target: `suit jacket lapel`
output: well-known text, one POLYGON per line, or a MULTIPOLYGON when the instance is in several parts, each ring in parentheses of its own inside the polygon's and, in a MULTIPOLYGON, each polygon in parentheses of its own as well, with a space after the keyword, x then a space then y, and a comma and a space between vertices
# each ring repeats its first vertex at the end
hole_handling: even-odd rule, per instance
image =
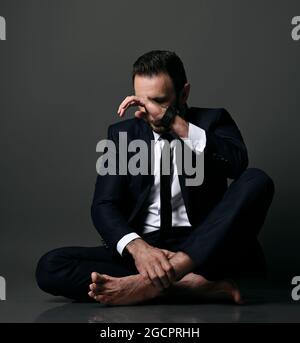
MULTIPOLYGON (((180 185, 181 191, 186 209, 188 218, 191 224, 193 225, 193 220, 191 212, 191 206, 190 202, 192 201, 189 194, 188 188, 186 185, 186 179, 190 177, 189 176, 185 174, 184 165, 184 144, 185 144, 183 140, 179 138, 180 141, 182 145, 182 164, 183 164, 181 168, 182 169, 182 173, 178 175, 179 179, 179 183, 180 185)), ((186 107, 186 112, 184 118, 186 121, 190 122, 192 121, 192 117, 193 109, 192 107, 186 107)))
POLYGON ((134 176, 140 178, 141 186, 141 192, 134 208, 129 218, 129 222, 133 220, 142 207, 149 194, 151 187, 154 182, 154 176, 151 170, 152 166, 153 168, 153 163, 151 163, 151 158, 155 157, 151 153, 151 141, 154 141, 154 136, 151 128, 144 120, 140 119, 138 123, 139 123, 139 132, 136 137, 145 141, 147 145, 148 149, 147 153, 148 153, 148 175, 142 175, 134 176))
POLYGON ((185 143, 180 139, 179 139, 181 143, 182 147, 182 156, 181 160, 183 165, 181 167, 182 171, 183 172, 178 174, 179 182, 181 190, 182 195, 186 209, 189 220, 192 224, 192 220, 190 210, 191 206, 190 205, 190 200, 188 190, 186 185, 186 181, 187 175, 185 174, 184 165, 183 160, 184 162, 184 145, 185 143))

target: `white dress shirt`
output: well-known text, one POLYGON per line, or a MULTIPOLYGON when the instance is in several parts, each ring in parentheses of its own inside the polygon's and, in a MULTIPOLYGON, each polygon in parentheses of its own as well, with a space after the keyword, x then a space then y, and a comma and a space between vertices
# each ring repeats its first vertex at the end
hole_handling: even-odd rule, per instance
MULTIPOLYGON (((150 232, 155 231, 160 229, 160 165, 161 151, 165 140, 160 139, 160 135, 154 131, 153 132, 155 141, 154 148, 154 182, 151 188, 148 203, 147 212, 145 217, 143 234, 150 232)), ((172 177, 171 190, 172 218, 172 227, 177 226, 191 226, 187 214, 181 191, 176 163, 176 146, 171 145, 172 165, 173 172, 171 176, 172 177)), ((204 130, 197 126, 189 122, 188 137, 182 139, 195 153, 199 154, 203 152, 206 145, 206 135, 204 130)), ((140 237, 135 231, 122 237, 117 244, 117 251, 122 255, 124 249, 128 243, 135 239, 140 237)))

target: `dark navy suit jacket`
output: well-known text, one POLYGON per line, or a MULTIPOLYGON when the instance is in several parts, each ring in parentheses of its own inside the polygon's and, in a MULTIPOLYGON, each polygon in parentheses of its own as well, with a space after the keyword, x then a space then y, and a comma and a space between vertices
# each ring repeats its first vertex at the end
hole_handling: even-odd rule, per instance
MULTIPOLYGON (((188 107, 185 116, 186 120, 205 130, 207 140, 204 152, 204 180, 200 186, 187 186, 185 182, 185 174, 179 176, 180 185, 189 220, 192 226, 196 227, 221 198, 227 188, 228 178, 235 179, 248 167, 248 157, 247 150, 240 132, 237 126, 227 110, 223 108, 206 108, 188 107)), ((147 199, 154 180, 153 175, 129 175, 113 175, 97 176, 91 211, 93 223, 104 241, 105 245, 114 251, 119 240, 125 235, 131 232, 136 232, 142 236, 142 215, 147 205, 147 199)), ((142 119, 133 118, 110 125, 108 129, 108 139, 113 140, 118 148, 119 132, 127 132, 128 144, 134 139, 143 139, 148 145, 150 151, 150 143, 154 138, 151 127, 142 119)), ((130 152, 127 159, 131 157, 130 152)))

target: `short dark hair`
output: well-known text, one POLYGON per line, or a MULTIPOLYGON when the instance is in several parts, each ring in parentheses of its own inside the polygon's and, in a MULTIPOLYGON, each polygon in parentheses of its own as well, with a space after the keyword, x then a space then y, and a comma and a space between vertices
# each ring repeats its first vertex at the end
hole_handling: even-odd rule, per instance
POLYGON ((160 73, 167 73, 173 81, 174 88, 177 96, 178 96, 184 85, 187 81, 187 79, 185 71, 184 66, 180 58, 174 52, 163 50, 153 50, 146 53, 141 56, 135 61, 133 65, 132 76, 132 82, 134 82, 135 75, 144 75, 149 76, 156 75, 160 73))

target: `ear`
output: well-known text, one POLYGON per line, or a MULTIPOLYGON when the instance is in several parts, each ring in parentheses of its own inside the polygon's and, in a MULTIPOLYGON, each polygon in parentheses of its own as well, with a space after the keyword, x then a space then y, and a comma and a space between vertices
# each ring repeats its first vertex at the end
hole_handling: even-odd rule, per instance
POLYGON ((181 102, 184 103, 186 102, 189 96, 190 90, 190 85, 189 83, 185 83, 185 84, 180 94, 181 102))

